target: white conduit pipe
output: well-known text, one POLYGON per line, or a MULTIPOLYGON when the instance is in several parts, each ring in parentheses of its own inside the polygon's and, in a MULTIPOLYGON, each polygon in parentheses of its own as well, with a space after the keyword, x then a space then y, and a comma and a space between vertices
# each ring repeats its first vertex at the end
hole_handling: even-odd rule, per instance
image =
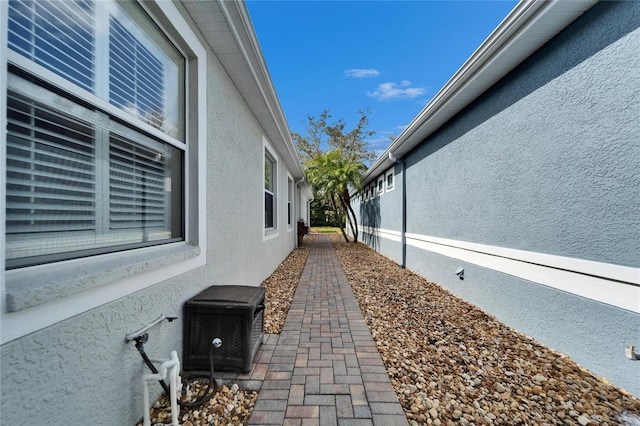
POLYGON ((149 396, 149 382, 164 380, 167 375, 167 371, 169 371, 170 389, 170 394, 172 426, 179 426, 178 420, 179 410, 177 402, 177 394, 178 373, 180 369, 180 363, 176 351, 171 351, 171 359, 167 360, 160 360, 162 363, 157 374, 145 374, 142 379, 143 381, 143 405, 144 409, 143 426, 151 426, 149 411, 150 407, 149 396))

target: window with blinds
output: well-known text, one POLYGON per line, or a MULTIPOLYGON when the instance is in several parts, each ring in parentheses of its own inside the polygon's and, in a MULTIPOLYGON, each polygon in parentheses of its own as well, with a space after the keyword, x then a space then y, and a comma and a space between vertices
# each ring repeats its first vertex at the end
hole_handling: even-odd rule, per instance
POLYGON ((288 191, 287 212, 287 221, 288 225, 292 225, 292 208, 293 192, 294 194, 293 187, 293 182, 291 178, 288 178, 288 191))
POLYGON ((183 167, 185 146, 175 141, 180 139, 182 94, 184 60, 143 12, 133 3, 121 7, 111 1, 44 1, 9 0, 9 48, 28 60, 10 65, 7 86, 6 264, 8 269, 180 240, 184 239, 183 167), (97 105, 85 93, 96 95, 137 118, 125 123, 97 105), (64 87, 54 87, 44 75, 38 75, 27 65, 31 61, 72 84, 64 87), (136 120, 162 131, 166 139, 135 126, 136 120))
POLYGON ((9 33, 8 40, 9 48, 87 90, 93 93, 95 89, 95 55, 96 51, 95 26, 95 4, 90 1, 29 1, 9 0, 9 33))
POLYGON ((113 1, 69 0, 9 0, 9 27, 8 40, 9 48, 87 91, 101 97, 116 106, 175 138, 182 139, 182 125, 179 114, 182 103, 184 59, 134 2, 122 3, 122 7, 113 1))
POLYGON ((274 197, 275 199, 275 161, 269 154, 265 152, 265 163, 264 169, 265 177, 264 192, 265 196, 264 205, 265 228, 268 229, 274 228, 275 210, 274 197))

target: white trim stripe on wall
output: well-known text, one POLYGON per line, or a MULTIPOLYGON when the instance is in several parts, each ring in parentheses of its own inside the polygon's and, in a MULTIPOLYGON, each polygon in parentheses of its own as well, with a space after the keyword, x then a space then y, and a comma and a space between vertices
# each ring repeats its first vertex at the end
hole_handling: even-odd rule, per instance
MULTIPOLYGON (((454 240, 411 233, 406 233, 407 245, 463 261, 567 292, 634 312, 640 313, 640 268, 629 267, 568 257, 547 254, 454 240)), ((360 227, 360 231, 393 241, 401 242, 400 232, 390 230, 360 227)))

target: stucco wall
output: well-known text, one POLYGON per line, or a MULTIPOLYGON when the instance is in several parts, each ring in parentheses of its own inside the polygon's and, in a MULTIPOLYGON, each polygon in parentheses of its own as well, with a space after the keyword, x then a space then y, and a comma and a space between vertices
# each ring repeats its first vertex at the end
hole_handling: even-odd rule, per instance
POLYGON ((629 342, 638 342, 640 326, 640 315, 609 305, 537 284, 445 256, 408 246, 407 251, 408 268, 416 272, 484 310, 512 328, 559 352, 566 354, 583 367, 636 395, 640 395, 640 362, 625 358, 624 348, 629 342), (460 281, 454 273, 458 267, 465 267, 465 279, 460 281))
POLYGON ((605 2, 597 5, 434 135, 407 156, 408 206, 408 232, 637 267, 640 243, 637 213, 640 209, 638 193, 640 82, 639 29, 638 2, 605 2))
POLYGON ((384 173, 385 180, 388 172, 393 172, 394 176, 393 190, 386 191, 386 180, 385 184, 385 193, 378 196, 371 200, 362 202, 355 206, 354 211, 356 213, 359 227, 361 227, 359 240, 378 251, 382 254, 400 263, 402 259, 402 252, 399 234, 402 228, 402 165, 395 165, 384 173), (378 231, 380 229, 391 230, 398 234, 382 236, 378 231))
MULTIPOLYGON (((286 194, 286 169, 280 164, 278 179, 280 191, 278 223, 280 230, 278 237, 263 242, 263 170, 262 129, 214 55, 208 52, 208 113, 206 119, 208 123, 207 170, 207 231, 208 249, 206 266, 5 344, 1 348, 1 381, 2 395, 0 423, 8 425, 132 425, 142 417, 141 376, 147 370, 132 344, 126 345, 123 337, 164 314, 182 314, 183 302, 210 285, 228 284, 257 285, 273 271, 295 245, 294 232, 286 232, 286 194)), ((153 357, 168 357, 171 350, 176 350, 182 358, 182 318, 171 323, 164 322, 149 330, 150 340, 146 345, 147 353, 153 357)), ((160 385, 152 385, 154 396, 161 394, 160 385)))
MULTIPOLYGON (((635 267, 640 266, 640 199, 637 195, 640 188, 640 73, 640 2, 603 2, 596 5, 406 156, 408 233, 635 267)), ((410 246, 407 250, 407 267, 440 284, 518 330, 570 356, 585 367, 640 396, 640 362, 629 361, 623 354, 626 343, 638 344, 639 314, 410 246), (453 273, 459 265, 465 268, 465 281, 460 281, 453 273)), ((386 223, 387 199, 379 198, 380 224, 386 223)), ((380 251, 397 261, 401 253, 380 251)))

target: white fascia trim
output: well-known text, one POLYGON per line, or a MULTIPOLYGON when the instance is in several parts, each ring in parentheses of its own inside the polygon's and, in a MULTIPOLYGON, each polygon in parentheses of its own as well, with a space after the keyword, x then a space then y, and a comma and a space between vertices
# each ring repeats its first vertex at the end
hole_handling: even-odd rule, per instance
POLYGON ((390 241, 401 242, 401 233, 398 231, 362 226, 358 226, 359 232, 365 233, 376 236, 384 238, 390 240, 390 241))
MULTIPOLYGON (((580 259, 454 240, 411 233, 406 233, 406 240, 408 245, 504 273, 547 286, 634 312, 640 313, 640 268, 635 268, 580 259)), ((363 232, 400 242, 399 233, 395 231, 362 227, 363 232)))
MULTIPOLYGON (((6 300, 4 262, 5 255, 3 242, 1 266, 2 304, 0 344, 6 343, 134 293, 202 266, 206 264, 207 241, 206 236, 206 120, 198 120, 198 127, 198 241, 194 241, 194 256, 168 266, 137 274, 131 277, 96 287, 20 311, 6 313, 6 300)), ((203 95, 198 97, 198 117, 206 117, 206 51, 178 10, 171 2, 157 1, 157 5, 166 16, 197 57, 198 69, 198 92, 203 95)), ((1 67, 0 92, 2 111, 6 111, 6 80, 8 15, 7 2, 0 2, 0 20, 2 31, 0 38, 0 63, 1 67)), ((140 249, 135 252, 143 253, 164 252, 172 246, 183 252, 187 246, 183 242, 178 244, 140 249)), ((4 241, 5 197, 0 198, 0 218, 3 240, 4 241)), ((6 132, 2 130, 0 138, 0 146, 4 150, 6 146, 6 132)), ((5 160, 0 167, 2 174, 2 188, 5 183, 5 160)), ((86 262, 86 258, 68 261, 69 265, 86 262)), ((6 129, 6 113, 0 119, 1 128, 6 129)), ((103 260, 113 256, 122 256, 122 252, 99 257, 103 260)), ((187 166, 186 179, 190 172, 187 166)), ((190 229, 185 229, 188 237, 190 229)), ((190 156, 188 150, 184 156, 190 156)), ((188 205, 186 215, 189 216, 188 205)))
POLYGON ((392 164, 389 154, 399 158, 407 153, 522 62, 596 3, 598 0, 553 0, 549 1, 537 0, 522 0, 507 16, 471 56, 438 92, 419 114, 384 152, 363 176, 363 183, 369 182, 379 169, 388 167, 392 164))
POLYGON ((290 134, 290 130, 267 67, 246 6, 245 2, 237 2, 219 1, 220 8, 224 13, 230 28, 235 38, 253 78, 268 109, 272 120, 286 149, 288 157, 291 161, 287 161, 295 172, 297 177, 304 176, 304 171, 290 134))
POLYGON ((417 234, 406 233, 408 239, 464 249, 470 251, 536 264, 577 273, 599 277, 606 279, 640 286, 640 269, 636 268, 599 262, 535 252, 467 242, 417 234))

